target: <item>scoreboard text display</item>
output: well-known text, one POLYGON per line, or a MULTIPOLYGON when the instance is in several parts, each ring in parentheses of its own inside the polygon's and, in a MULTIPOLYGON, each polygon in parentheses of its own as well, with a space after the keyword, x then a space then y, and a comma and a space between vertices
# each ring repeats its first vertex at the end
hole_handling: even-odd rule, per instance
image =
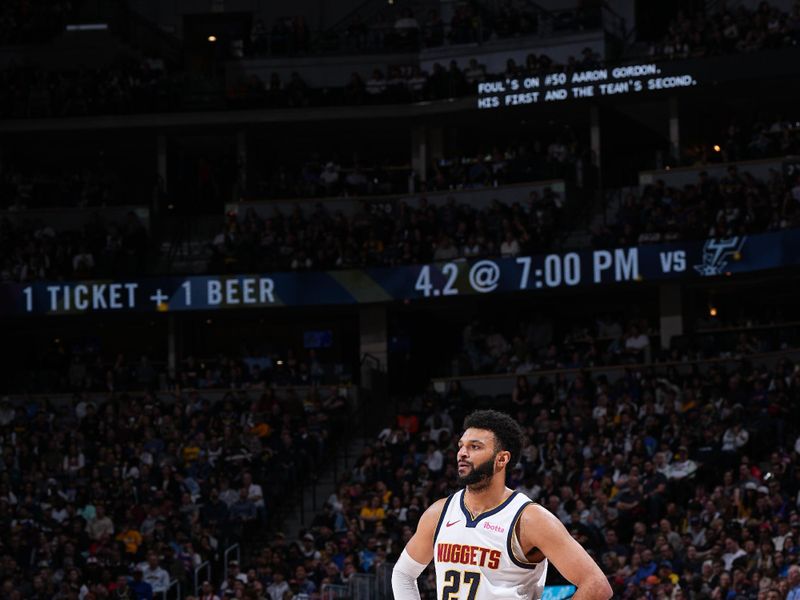
POLYGON ((691 73, 679 72, 669 72, 674 66, 650 64, 633 65, 526 76, 494 79, 478 83, 477 90, 478 94, 477 105, 478 109, 493 109, 514 106, 559 102, 574 99, 596 98, 635 94, 643 92, 687 88, 697 85, 697 81, 691 73))

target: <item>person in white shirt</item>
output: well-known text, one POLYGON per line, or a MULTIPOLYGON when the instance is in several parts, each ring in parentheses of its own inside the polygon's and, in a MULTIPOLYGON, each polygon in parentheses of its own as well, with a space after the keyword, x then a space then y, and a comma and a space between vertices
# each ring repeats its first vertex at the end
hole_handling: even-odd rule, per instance
POLYGON ((73 447, 70 450, 68 455, 63 458, 63 470, 69 475, 76 475, 85 465, 85 456, 73 447))
POLYGON ((270 600, 283 600, 286 593, 290 589, 289 585, 286 581, 283 572, 277 569, 273 574, 273 581, 267 588, 267 594, 270 600))
POLYGON ((726 430, 723 436, 722 445, 722 451, 727 452, 735 452, 747 444, 749 437, 748 431, 742 427, 740 423, 735 423, 734 425, 726 430))
POLYGON ((418 20, 413 16, 413 12, 409 9, 405 9, 400 17, 395 22, 394 26, 397 31, 404 34, 406 33, 419 31, 420 28, 418 20))
POLYGON ((429 434, 428 439, 434 442, 438 442, 440 439, 442 434, 445 433, 449 435, 452 434, 454 426, 452 418, 449 415, 445 409, 438 409, 436 412, 427 417, 424 423, 424 428, 428 430, 429 434))
POLYGON ((668 479, 672 478, 672 465, 669 461, 670 457, 667 452, 656 452, 653 457, 653 465, 655 471, 663 475, 668 479))
POLYGON ((705 546, 706 542, 706 530, 702 523, 701 518, 694 516, 689 519, 689 526, 686 533, 691 536, 691 544, 701 548, 705 546))
POLYGON ((697 463, 688 458, 688 449, 682 446, 675 455, 675 459, 669 466, 669 470, 667 474, 668 479, 683 479, 691 476, 697 471, 698 467, 697 463))
POLYGON ((504 241, 501 243, 500 250, 501 256, 506 257, 516 257, 520 252, 520 246, 518 241, 516 240, 511 232, 506 232, 504 241))
POLYGON ((439 473, 443 467, 443 453, 438 449, 434 443, 429 443, 427 452, 426 461, 429 470, 434 473, 439 473))
POLYGON ((314 544, 315 540, 311 533, 306 533, 297 544, 300 552, 306 560, 320 560, 321 554, 314 544))
POLYGON ((372 77, 367 80, 366 88, 368 95, 376 96, 384 93, 387 88, 387 84, 382 72, 378 68, 373 71, 372 77))
POLYGON ((240 571, 239 561, 233 560, 228 563, 228 578, 221 583, 219 590, 223 593, 229 589, 234 589, 235 581, 240 581, 246 585, 248 580, 246 574, 240 571))
POLYGON ((468 66, 465 72, 465 77, 468 83, 474 84, 485 80, 486 76, 484 65, 479 64, 476 58, 471 58, 468 66))
POLYGON ((168 590, 170 582, 170 578, 168 572, 159 565, 158 557, 154 551, 147 554, 147 561, 139 565, 143 575, 143 580, 151 585, 154 594, 160 594, 168 590))
POLYGON ((62 525, 66 519, 69 518, 69 513, 66 508, 63 501, 59 498, 54 502, 54 506, 52 507, 50 515, 52 519, 62 525))
POLYGON ((725 539, 725 548, 726 552, 721 556, 724 563, 726 571, 731 571, 735 560, 747 554, 744 550, 740 548, 738 541, 731 537, 725 539))
POLYGON ((466 244, 463 246, 462 251, 463 256, 468 258, 473 257, 479 256, 482 252, 482 247, 474 235, 470 235, 467 240, 466 244))
POLYGON ((440 242, 437 244, 433 254, 433 259, 436 261, 446 261, 454 259, 458 257, 458 251, 447 236, 443 236, 440 242))
POLYGON ((114 526, 112 521, 105 513, 105 508, 102 504, 96 506, 96 511, 95 518, 90 521, 86 526, 86 530, 91 540, 96 541, 113 536, 114 532, 114 526))
POLYGON ((10 403, 8 397, 5 397, 0 403, 0 426, 4 427, 10 424, 14 420, 16 413, 15 409, 10 403))
POLYGON ((252 476, 249 472, 243 475, 243 487, 248 488, 248 499, 252 501, 257 507, 262 509, 265 507, 265 503, 263 499, 263 492, 261 486, 253 482, 252 476))
POLYGON ((81 247, 80 251, 74 256, 72 262, 73 266, 73 270, 77 273, 85 274, 93 270, 95 263, 93 256, 85 247, 81 247))
POLYGON ((230 488, 228 480, 224 478, 220 480, 220 486, 219 499, 225 503, 229 509, 239 500, 239 491, 230 488))
POLYGON ((253 482, 251 473, 245 473, 243 476, 243 487, 247 488, 248 492, 248 498, 256 507, 258 516, 262 521, 266 521, 266 508, 263 496, 263 491, 261 486, 253 482))
POLYGON ((214 589, 212 585, 209 581, 204 581, 202 584, 202 590, 199 596, 199 600, 220 600, 220 597, 214 593, 214 589))
POLYGON ((636 326, 632 327, 630 332, 626 339, 625 344, 626 349, 637 351, 643 350, 650 345, 648 336, 641 332, 636 326))

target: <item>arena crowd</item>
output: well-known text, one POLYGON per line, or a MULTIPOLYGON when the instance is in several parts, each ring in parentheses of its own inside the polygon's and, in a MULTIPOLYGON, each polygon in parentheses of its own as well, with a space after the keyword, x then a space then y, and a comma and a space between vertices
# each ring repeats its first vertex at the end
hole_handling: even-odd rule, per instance
MULTIPOLYGON (((194 567, 211 559, 214 576, 203 586, 204 594, 241 598, 317 598, 324 584, 345 584, 356 574, 373 574, 396 558, 428 504, 455 489, 455 446, 462 418, 477 402, 454 380, 443 394, 432 391, 400 399, 398 417, 373 440, 299 540, 287 539, 274 525, 264 530, 273 502, 319 461, 344 414, 341 398, 321 390, 306 397, 279 398, 268 391, 254 401, 236 393, 212 406, 198 391, 165 402, 150 394, 127 396, 99 406, 85 399, 61 408, 33 402, 0 408, 3 449, 0 510, 2 598, 148 598, 176 578, 188 591, 194 567), (231 562, 224 580, 220 552, 235 540, 250 548, 241 564, 231 562)), ((617 378, 580 373, 572 379, 542 377, 490 405, 512 412, 525 429, 525 445, 507 483, 554 512, 597 559, 620 598, 793 599, 798 592, 800 472, 799 368, 789 356, 763 366, 742 357, 739 362, 678 370, 632 366, 617 378)), ((429 572, 422 589, 431 598, 433 583, 429 572)))

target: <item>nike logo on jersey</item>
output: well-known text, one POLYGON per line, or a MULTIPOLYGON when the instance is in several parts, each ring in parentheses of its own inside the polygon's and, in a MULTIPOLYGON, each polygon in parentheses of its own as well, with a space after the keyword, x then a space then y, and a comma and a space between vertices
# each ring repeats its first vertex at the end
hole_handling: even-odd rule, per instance
POLYGON ((446 523, 446 527, 448 527, 448 528, 460 522, 460 519, 452 522, 448 522, 446 523))

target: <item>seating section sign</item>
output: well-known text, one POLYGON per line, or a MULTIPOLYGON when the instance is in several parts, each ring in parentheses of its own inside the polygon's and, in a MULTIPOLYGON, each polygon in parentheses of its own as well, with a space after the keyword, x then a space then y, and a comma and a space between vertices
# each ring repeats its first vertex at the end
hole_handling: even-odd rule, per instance
POLYGON ((667 281, 687 281, 729 276, 800 265, 800 228, 747 236, 606 249, 593 249, 537 255, 468 260, 462 259, 430 264, 334 271, 158 277, 113 281, 105 280, 0 284, 0 316, 23 315, 67 315, 95 313, 200 311, 291 306, 310 306, 419 301, 432 301, 446 297, 508 293, 533 293, 557 289, 667 281))

